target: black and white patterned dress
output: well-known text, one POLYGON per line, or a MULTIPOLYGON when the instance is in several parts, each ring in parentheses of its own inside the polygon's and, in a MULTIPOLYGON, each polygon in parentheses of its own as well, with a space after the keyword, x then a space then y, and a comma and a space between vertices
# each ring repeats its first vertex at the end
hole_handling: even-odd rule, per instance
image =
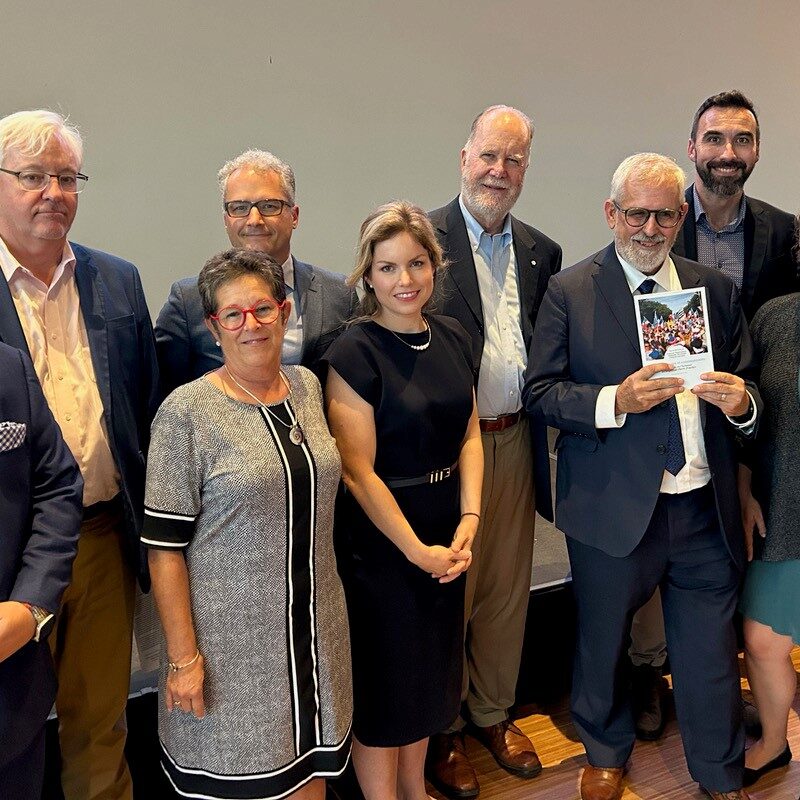
POLYGON ((292 388, 292 402, 269 407, 288 424, 297 416, 306 440, 299 446, 290 443, 288 427, 276 421, 266 410, 229 398, 204 377, 178 388, 165 401, 154 420, 148 462, 143 543, 153 548, 183 549, 187 561, 193 619, 199 647, 205 659, 205 718, 159 708, 159 726, 164 770, 180 795, 213 798, 281 798, 312 778, 341 774, 349 758, 352 703, 349 640, 343 590, 337 573, 332 544, 332 517, 341 464, 323 415, 319 382, 303 367, 283 367, 292 388))

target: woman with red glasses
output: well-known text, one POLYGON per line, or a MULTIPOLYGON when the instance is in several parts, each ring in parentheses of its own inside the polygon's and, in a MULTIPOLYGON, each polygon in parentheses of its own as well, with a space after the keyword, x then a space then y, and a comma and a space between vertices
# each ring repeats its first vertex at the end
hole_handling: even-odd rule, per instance
POLYGON ((349 642, 343 591, 336 570, 332 544, 332 512, 341 470, 338 452, 324 420, 319 382, 307 368, 280 365, 281 345, 290 310, 280 266, 265 253, 232 249, 209 259, 197 280, 208 326, 223 354, 224 366, 175 390, 165 401, 154 420, 148 463, 145 522, 142 540, 148 548, 153 588, 167 642, 159 722, 163 768, 180 795, 194 797, 322 800, 326 777, 342 773, 349 756, 352 705, 349 642))

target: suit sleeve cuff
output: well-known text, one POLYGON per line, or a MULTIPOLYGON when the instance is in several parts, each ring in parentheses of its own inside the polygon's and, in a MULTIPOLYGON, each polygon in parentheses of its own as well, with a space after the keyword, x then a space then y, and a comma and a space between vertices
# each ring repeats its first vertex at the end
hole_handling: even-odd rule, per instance
POLYGON ((614 410, 618 385, 602 386, 597 398, 595 410, 595 428, 602 429, 620 428, 624 425, 626 418, 626 414, 615 415, 614 410))

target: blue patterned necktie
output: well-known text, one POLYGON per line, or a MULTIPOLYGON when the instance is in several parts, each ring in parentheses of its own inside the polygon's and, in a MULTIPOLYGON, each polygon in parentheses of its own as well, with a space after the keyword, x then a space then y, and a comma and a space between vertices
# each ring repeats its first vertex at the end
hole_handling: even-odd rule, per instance
MULTIPOLYGON (((667 457, 665 463, 665 469, 675 477, 686 464, 684 447, 676 399, 672 396, 668 401, 669 420, 667 446, 667 457)), ((638 288, 639 294, 651 294, 656 285, 654 279, 648 278, 642 282, 638 288)))

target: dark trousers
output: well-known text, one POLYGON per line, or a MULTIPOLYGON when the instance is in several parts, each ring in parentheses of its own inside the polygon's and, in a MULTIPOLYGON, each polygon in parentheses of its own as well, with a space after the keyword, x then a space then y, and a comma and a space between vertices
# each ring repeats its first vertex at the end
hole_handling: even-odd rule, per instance
POLYGON ((43 722, 41 729, 32 742, 11 761, 5 764, 0 764, 0 797, 4 800, 41 800, 44 772, 45 748, 45 731, 43 722))
POLYGON ((618 558, 571 539, 567 541, 578 613, 578 639, 573 678, 572 715, 591 765, 599 767, 618 767, 627 763, 636 737, 629 696, 627 651, 632 616, 650 597, 657 586, 661 588, 676 707, 688 768, 693 778, 711 791, 728 791, 741 788, 745 738, 741 724, 740 689, 733 619, 741 576, 729 553, 719 527, 711 485, 680 495, 661 495, 642 541, 629 556, 618 558))

